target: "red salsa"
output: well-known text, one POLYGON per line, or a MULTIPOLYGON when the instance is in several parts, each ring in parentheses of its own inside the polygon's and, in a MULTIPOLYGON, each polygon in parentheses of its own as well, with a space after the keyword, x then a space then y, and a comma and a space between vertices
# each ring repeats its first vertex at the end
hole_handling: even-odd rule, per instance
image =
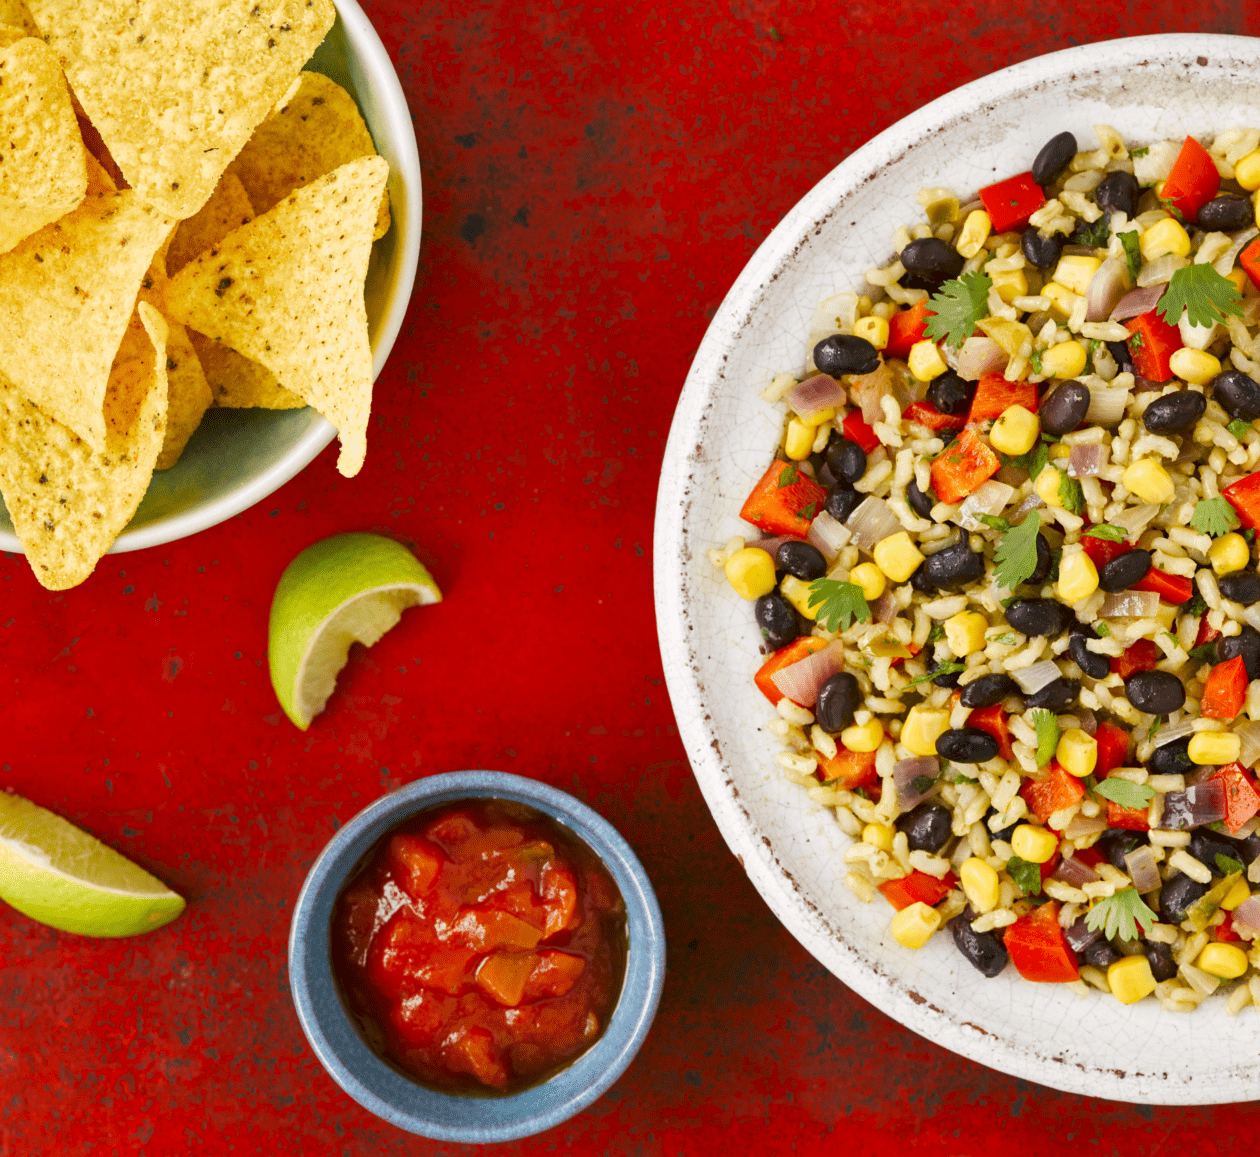
POLYGON ((332 925, 333 965, 344 995, 370 1046, 411 1076, 447 1091, 510 1093, 541 1080, 585 1052, 604 1030, 621 988, 626 946, 624 904, 608 872, 588 848, 551 819, 512 801, 468 801, 418 815, 391 831, 370 851, 338 899, 332 925))

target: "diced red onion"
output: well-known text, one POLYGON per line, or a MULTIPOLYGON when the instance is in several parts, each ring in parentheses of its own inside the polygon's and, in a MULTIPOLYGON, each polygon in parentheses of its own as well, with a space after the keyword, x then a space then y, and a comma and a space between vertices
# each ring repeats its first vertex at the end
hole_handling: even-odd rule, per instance
POLYGON ((1255 933, 1260 934, 1260 896, 1251 896, 1240 904, 1233 911, 1233 923, 1242 925, 1255 933))
POLYGON ((1063 858, 1053 874, 1053 878, 1064 882, 1074 887, 1079 887, 1084 884, 1097 881, 1101 878, 1089 866, 1069 855, 1063 858))
POLYGON ((924 799, 938 791, 940 768, 937 757, 925 756, 898 761, 893 768, 893 776, 897 791, 898 804, 903 811, 911 809, 924 799), (931 787, 925 792, 918 791, 914 786, 915 780, 926 778, 933 780, 931 787))
POLYGON ((1088 285, 1086 296, 1087 304, 1086 322, 1098 322, 1106 319, 1111 312, 1125 295, 1127 276, 1127 265, 1118 258, 1108 257, 1093 275, 1088 285))
POLYGON ((1028 477, 1027 471, 1013 465, 1007 464, 1002 466, 994 476, 994 480, 1008 485, 1015 489, 1019 488, 1028 477))
POLYGON ((983 514, 996 516, 1003 510, 1015 492, 1013 486, 991 479, 984 483, 965 499, 959 508, 955 521, 967 531, 981 531, 985 525, 977 515, 983 514))
POLYGON ((852 535, 852 543, 862 551, 870 553, 876 544, 900 530, 902 524, 883 499, 869 495, 853 512, 844 523, 852 535))
POLYGON ((1095 929, 1090 929, 1087 925, 1084 917, 1080 917, 1068 928, 1064 930, 1065 938, 1074 951, 1079 953, 1096 941, 1103 935, 1102 927, 1095 929))
POLYGON ((1125 864, 1134 886, 1138 893, 1145 894, 1161 886, 1161 879, 1153 848, 1149 845, 1143 845, 1125 855, 1125 864))
POLYGON ((786 399, 792 410, 802 418, 807 420, 814 415, 828 409, 840 406, 845 400, 844 390, 833 378, 825 374, 818 374, 792 386, 786 394, 786 399))
POLYGON ((1211 779, 1191 786, 1183 791, 1168 792, 1163 799, 1163 812, 1160 827, 1167 830, 1186 830, 1223 819, 1226 814, 1226 795, 1224 783, 1219 779, 1211 779))
POLYGON ((994 340, 986 336, 973 336, 965 339, 957 357, 957 374, 968 381, 977 381, 985 372, 995 372, 1004 368, 1008 360, 1008 356, 994 340))
POLYGON ((1158 504, 1148 503, 1137 506, 1128 507, 1110 519, 1110 523, 1123 529, 1127 532, 1130 541, 1135 541, 1148 524, 1154 519, 1159 512, 1160 508, 1158 504))
POLYGON ((1231 729, 1240 736, 1241 745, 1238 761, 1245 768, 1250 768, 1260 757, 1260 722, 1250 722, 1231 729))
POLYGON ((1108 448, 1100 444, 1073 445, 1070 450, 1068 470, 1069 476, 1074 478, 1093 477, 1097 476, 1106 462, 1108 455, 1108 448))
POLYGON ((850 531, 825 510, 821 510, 815 517, 811 523, 808 535, 808 541, 821 551, 829 565, 833 562, 839 552, 849 541, 851 537, 850 531))
POLYGON ((1044 660, 1030 666, 1010 673, 1025 695, 1032 695, 1039 691, 1061 676, 1060 672, 1053 660, 1044 660))
POLYGON ((890 591, 886 591, 872 607, 872 613, 875 621, 885 624, 891 622, 898 612, 898 605, 890 591))
POLYGON ((1191 438, 1185 438, 1182 446, 1177 456, 1173 461, 1177 464, 1197 459, 1207 451, 1209 447, 1195 441, 1191 438))
POLYGON ((1108 320, 1121 322, 1149 312, 1154 309, 1167 285, 1160 284, 1132 290, 1121 298, 1110 311, 1108 320))
POLYGON ((811 708, 816 704, 819 689, 825 681, 843 669, 843 649, 840 642, 836 640, 803 659, 774 673, 771 677, 776 686, 787 698, 804 707, 811 708))
POLYGON ((778 537, 765 538, 746 543, 746 548, 753 548, 763 550, 774 558, 780 546, 787 542, 798 542, 805 541, 795 536, 776 536, 778 537))
POLYGON ((1108 426, 1118 423, 1123 416, 1125 407, 1130 396, 1130 392, 1127 388, 1115 387, 1110 384, 1097 382, 1088 386, 1090 394, 1090 404, 1084 419, 1086 424, 1108 426))
POLYGON ((1077 813, 1069 822, 1063 833, 1066 838, 1076 840, 1088 835, 1105 831, 1107 826, 1104 819, 1097 817, 1087 817, 1077 813))
POLYGON ((1194 717, 1188 717, 1176 724, 1165 724, 1156 732, 1155 741, 1157 747, 1163 746, 1185 736, 1194 733, 1194 717))
POLYGON ((1151 618, 1158 612, 1159 596, 1157 592, 1128 590, 1114 594, 1106 594, 1098 613, 1101 618, 1151 618))
POLYGON ((871 373, 853 378, 849 388, 850 396, 861 408, 863 420, 869 424, 885 420, 881 399, 891 394, 891 379, 889 370, 881 358, 879 366, 871 373))
POLYGON ((1260 297, 1243 297, 1241 319, 1247 327, 1254 327, 1260 319, 1260 297))
POLYGON ((1009 516, 1009 520, 1012 525, 1020 524, 1030 511, 1044 505, 1043 500, 1034 492, 1027 496, 1017 505, 1009 516))
POLYGON ((1095 735, 1098 725, 1097 719, 1093 711, 1089 709, 1084 709, 1077 712, 1078 726, 1090 736, 1095 735))
POLYGON ((1135 394, 1145 392, 1156 390, 1162 390, 1164 383, 1160 382, 1156 382, 1135 373, 1133 374, 1134 382, 1132 389, 1135 394))

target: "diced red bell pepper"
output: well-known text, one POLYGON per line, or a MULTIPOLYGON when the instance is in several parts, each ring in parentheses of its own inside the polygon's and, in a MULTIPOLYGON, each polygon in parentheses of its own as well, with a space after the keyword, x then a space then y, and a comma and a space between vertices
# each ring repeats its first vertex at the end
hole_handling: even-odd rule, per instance
POLYGON ((1260 471, 1247 476, 1224 488, 1221 493, 1231 504, 1237 513, 1242 527, 1255 529, 1260 527, 1260 471))
POLYGON ((1042 882, 1051 877, 1061 862, 1061 853, 1056 850, 1052 855, 1050 859, 1044 862, 1039 865, 1042 882))
POLYGON ((1198 629, 1192 648, 1193 649, 1212 642, 1221 637, 1221 632, 1211 627, 1206 614, 1200 617, 1198 629))
POLYGON ((1212 667, 1205 685, 1201 701, 1200 713, 1205 717, 1228 721, 1237 717, 1245 704, 1249 681, 1243 656, 1239 655, 1212 667))
POLYGON ((931 463, 932 486, 941 502, 956 503, 972 493, 997 472, 1001 465, 999 458, 973 429, 967 429, 931 463))
POLYGON ((1239 263, 1250 279, 1253 285, 1260 289, 1260 238, 1257 238, 1245 247, 1239 255, 1239 263))
POLYGON ((925 337, 926 320, 928 315, 928 300, 926 298, 910 308, 898 311, 889 318, 889 337, 884 352, 885 358, 896 358, 906 361, 913 345, 925 337))
POLYGON ((1051 761, 1039 779, 1029 779, 1022 785, 1021 794, 1029 808, 1044 825, 1055 812, 1076 804, 1085 794, 1082 781, 1069 773, 1055 760, 1051 761))
POLYGON ((1234 763, 1216 769, 1208 778, 1221 779, 1225 787, 1227 812, 1222 822, 1232 835, 1242 828, 1260 809, 1260 795, 1257 791, 1255 782, 1240 763, 1234 763))
POLYGON ((1178 328, 1166 322, 1154 309, 1124 322, 1125 327, 1135 336, 1128 339, 1129 348, 1137 374, 1153 382, 1165 382, 1173 377, 1170 362, 1171 355, 1183 346, 1178 328))
POLYGON ((1168 573, 1156 567, 1152 566, 1143 579, 1133 584, 1130 589, 1138 591, 1154 591, 1163 600, 1173 604, 1181 604, 1190 600, 1194 592, 1194 582, 1188 577, 1168 573))
POLYGON ((811 520, 821 508, 826 496, 825 490, 791 463, 776 458, 768 471, 757 484, 741 509, 740 517, 758 527, 769 535, 788 535, 803 538, 808 535, 811 520), (787 485, 781 485, 782 475, 789 470, 793 472, 787 485))
POLYGON ((973 424, 986 419, 999 417, 1009 406, 1018 405, 1035 414, 1038 408, 1038 393, 1036 384, 1024 380, 1006 381, 1002 373, 984 373, 979 382, 967 416, 967 424, 973 424))
POLYGON ((1149 830, 1149 813, 1147 808, 1132 808, 1124 807, 1111 800, 1107 800, 1107 819, 1108 827, 1128 830, 1143 831, 1149 830))
POLYGON ((1031 216, 1046 203, 1044 193, 1030 172, 1026 172, 978 190, 979 195, 991 220, 993 233, 1002 233, 1023 229, 1028 223, 1031 216))
POLYGON ((1079 979, 1079 965, 1058 923, 1059 905, 1053 901, 1047 901, 1006 928, 1004 942, 1012 962, 1022 977, 1028 981, 1054 983, 1069 982, 1079 979))
POLYGON ((776 705, 785 697, 771 678, 775 673, 805 658, 812 653, 827 645, 825 640, 812 636, 802 636, 770 656, 756 673, 754 679, 756 685, 772 704, 776 705))
POLYGON ((860 410, 852 410, 843 419, 842 426, 846 438, 856 443, 868 454, 872 453, 880 444, 878 436, 870 425, 864 421, 860 410))
POLYGON ((1149 639, 1143 638, 1136 641, 1119 656, 1110 658, 1111 673, 1127 678, 1135 672, 1154 670, 1164 656, 1158 645, 1149 639))
POLYGON ((999 743, 999 753, 1002 758, 1008 761, 1014 758, 1012 742, 1008 724, 1008 715, 999 703, 986 708, 972 711, 967 718, 966 726, 980 729, 991 735, 999 743))
POLYGON ((909 656, 895 656, 890 659, 890 666, 895 667, 903 663, 907 657, 915 657, 921 652, 922 648, 913 642, 905 644, 906 649, 910 652, 909 656))
POLYGON ((1083 849, 1079 849, 1073 852, 1073 858, 1078 862, 1092 868, 1104 862, 1106 858, 1098 848, 1094 847, 1083 849))
POLYGON ((1108 720, 1098 725, 1094 736, 1097 746, 1097 760, 1094 775, 1104 778, 1115 768, 1124 765, 1127 757, 1129 733, 1108 720))
POLYGON ((940 412, 927 401, 916 401, 909 405, 903 415, 908 421, 915 422, 932 430, 958 430, 965 424, 966 418, 962 415, 948 415, 940 412))
POLYGON ((1221 179, 1215 164, 1207 151, 1193 138, 1188 135, 1165 183, 1160 198, 1180 212, 1186 222, 1195 223, 1200 209, 1217 195, 1221 179))
POLYGON ((1232 912, 1226 911, 1220 924, 1216 926, 1214 930, 1217 940, 1224 942, 1240 941, 1241 937, 1233 928, 1232 912))
POLYGON ((1080 541, 1083 550, 1099 570, 1115 558, 1133 549, 1127 540, 1117 542, 1086 534, 1082 534, 1080 541))
POLYGON ((899 912, 915 903, 921 902, 933 906, 941 901, 956 884, 956 879, 951 872, 940 880, 919 870, 914 870, 907 876, 900 879, 886 881, 878 885, 878 889, 899 912))
POLYGON ((851 791, 879 779, 876 770, 876 753, 854 752, 838 745, 837 755, 830 759, 818 758, 818 776, 822 782, 842 789, 851 791))

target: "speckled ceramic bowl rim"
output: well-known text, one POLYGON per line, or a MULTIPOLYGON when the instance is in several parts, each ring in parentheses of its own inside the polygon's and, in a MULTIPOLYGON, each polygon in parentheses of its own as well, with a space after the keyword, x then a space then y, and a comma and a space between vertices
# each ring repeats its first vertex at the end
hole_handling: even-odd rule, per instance
POLYGON ((374 802, 343 826, 315 861, 299 894, 292 919, 289 947, 290 983, 299 1019, 317 1058, 341 1088, 366 1109, 402 1129, 437 1140, 479 1143, 504 1141, 535 1134, 564 1121, 603 1095, 628 1067, 646 1037, 658 1007, 665 975, 665 936, 662 915, 648 876, 627 841, 595 811, 559 789, 508 773, 476 770, 447 773, 416 781, 374 802), (606 1031, 591 1049, 545 1083, 509 1097, 475 1098, 446 1095, 417 1085, 380 1060, 360 1038, 342 1005, 329 964, 329 929, 334 901, 360 857, 388 830, 419 811, 462 800, 491 798, 518 801, 554 818, 590 847, 609 870, 626 903, 629 950, 622 992, 606 1031))
POLYGON ((701 664, 716 640, 704 636, 688 606, 695 596, 680 583, 678 560, 700 547, 687 541, 684 523, 697 493, 706 485, 694 459, 700 450, 707 413, 722 382, 724 366, 758 309, 765 287, 790 272, 790 262, 805 241, 835 212, 835 206, 904 154, 911 144, 947 127, 979 108, 995 108, 1005 99, 1049 81, 1088 76, 1091 72, 1148 64, 1183 70, 1218 59, 1260 63, 1260 41, 1245 37, 1170 33, 1075 47, 1026 61, 962 86, 904 118, 847 157, 795 205, 756 251, 717 310, 693 362, 673 421, 662 468, 654 536, 654 573, 657 622, 666 680, 681 735, 701 791, 727 843, 766 902, 797 940, 845 983, 885 1013, 935 1043, 983 1064, 1076 1094, 1169 1104, 1202 1104, 1254 1099, 1254 1084, 1237 1076, 1197 1085, 1187 1076, 1135 1080, 1132 1074, 1098 1065, 1065 1064, 1049 1050, 1028 1049, 965 1022, 949 1008, 936 1007, 890 970, 870 965, 801 891, 737 790, 726 748, 738 749, 742 737, 719 735, 706 706, 701 664))

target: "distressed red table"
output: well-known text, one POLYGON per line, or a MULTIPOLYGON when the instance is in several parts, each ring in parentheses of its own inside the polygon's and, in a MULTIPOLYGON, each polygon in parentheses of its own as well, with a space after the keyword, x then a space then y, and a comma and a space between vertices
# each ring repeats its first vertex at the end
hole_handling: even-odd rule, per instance
POLYGON ((287 993, 287 916, 307 867, 337 825, 390 787, 443 770, 488 767, 534 776, 571 791, 613 820, 639 852, 659 891, 670 939, 668 983, 653 1034, 627 1074, 599 1103, 549 1134, 500 1148, 511 1153, 695 1154, 732 1146, 801 1153, 1020 1153, 1162 1153, 1187 1138, 1199 1156, 1228 1152, 1260 1122, 1256 1108, 1160 1109, 1063 1096, 958 1059, 890 1022, 825 972, 779 927, 727 851, 695 788, 664 691, 652 617, 651 536, 657 473, 676 397, 709 317, 752 250, 790 205, 848 152, 913 108, 974 77, 1047 50, 1131 33, 1193 29, 1241 33, 1260 27, 1239 3, 1037 6, 774 2, 558 6, 374 0, 366 5, 397 65, 415 114, 427 192, 421 273, 404 333, 380 382, 366 470, 351 482, 334 473, 334 448, 272 498, 226 524, 170 547, 105 559, 84 587, 59 596, 41 590, 20 558, 0 555, 0 783, 59 811, 138 860, 190 899, 176 924, 141 939, 102 943, 63 935, 0 910, 0 1154, 449 1153, 459 1149, 410 1137, 368 1115, 339 1091, 306 1048, 287 993), (308 543, 346 528, 382 531, 413 545, 448 595, 441 606, 413 611, 371 652, 358 650, 325 714, 303 735, 282 716, 268 684, 264 636, 270 596, 284 564, 308 543))

